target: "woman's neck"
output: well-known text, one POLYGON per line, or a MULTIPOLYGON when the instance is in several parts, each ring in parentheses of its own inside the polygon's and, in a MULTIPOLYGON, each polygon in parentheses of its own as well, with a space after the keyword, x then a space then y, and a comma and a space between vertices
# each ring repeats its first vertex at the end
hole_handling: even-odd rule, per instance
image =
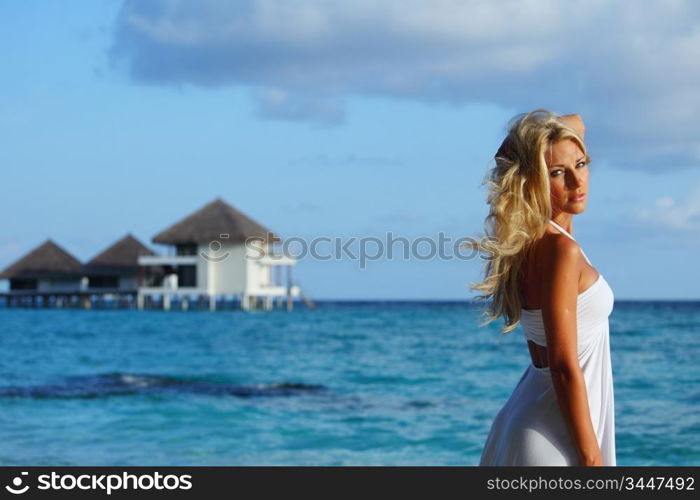
POLYGON ((553 216, 551 220, 552 220, 557 224, 566 230, 569 234, 573 234, 572 221, 573 223, 571 214, 560 213, 559 215, 553 216))

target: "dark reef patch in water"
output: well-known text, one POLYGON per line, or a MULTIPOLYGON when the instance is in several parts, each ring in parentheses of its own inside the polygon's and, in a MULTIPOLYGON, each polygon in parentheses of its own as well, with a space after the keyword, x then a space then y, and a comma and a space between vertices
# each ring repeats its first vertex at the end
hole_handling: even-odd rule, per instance
POLYGON ((256 384, 248 385, 217 383, 185 378, 146 374, 109 373, 103 374, 65 377, 61 383, 29 386, 0 386, 0 397, 79 399, 86 399, 125 395, 161 393, 169 392, 244 397, 292 396, 327 391, 326 387, 322 385, 287 382, 268 384, 256 384))

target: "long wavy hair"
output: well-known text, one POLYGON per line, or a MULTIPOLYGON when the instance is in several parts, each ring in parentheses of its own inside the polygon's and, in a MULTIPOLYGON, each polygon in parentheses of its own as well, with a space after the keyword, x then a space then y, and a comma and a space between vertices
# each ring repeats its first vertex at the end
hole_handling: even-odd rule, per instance
POLYGON ((588 164, 590 159, 583 141, 576 131, 559 120, 563 115, 544 109, 537 109, 530 112, 518 114, 509 121, 507 135, 494 157, 495 166, 489 170, 482 185, 487 184, 489 189, 487 200, 490 210, 484 222, 486 234, 482 234, 479 242, 465 245, 473 247, 478 244, 479 250, 486 253, 482 282, 470 282, 470 289, 482 292, 476 299, 489 302, 482 314, 487 319, 478 326, 484 326, 502 316, 504 320, 503 334, 509 333, 517 327, 521 317, 522 297, 520 288, 521 264, 532 250, 536 241, 541 238, 552 215, 549 175, 545 157, 552 144, 563 139, 571 139, 581 148, 588 164))

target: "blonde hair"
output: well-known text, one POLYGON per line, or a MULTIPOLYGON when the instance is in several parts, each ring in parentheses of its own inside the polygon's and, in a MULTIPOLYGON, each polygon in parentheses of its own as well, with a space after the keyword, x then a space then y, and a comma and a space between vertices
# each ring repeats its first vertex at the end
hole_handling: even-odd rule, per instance
MULTIPOLYGON (((470 282, 470 289, 484 292, 475 299, 490 302, 481 315, 488 317, 479 328, 503 316, 505 321, 501 332, 505 334, 515 329, 520 321, 522 302, 520 291, 521 264, 533 247, 533 243, 542 237, 552 213, 550 194, 550 180, 545 155, 553 143, 563 139, 571 139, 581 148, 588 164, 590 160, 584 142, 576 131, 559 120, 562 115, 543 109, 537 109, 531 112, 518 114, 509 121, 507 135, 495 156, 495 166, 490 169, 483 184, 490 186, 487 201, 490 206, 490 211, 484 222, 485 233, 477 245, 489 255, 484 264, 484 278, 482 282, 470 282)), ((475 247, 473 243, 465 246, 475 247)))

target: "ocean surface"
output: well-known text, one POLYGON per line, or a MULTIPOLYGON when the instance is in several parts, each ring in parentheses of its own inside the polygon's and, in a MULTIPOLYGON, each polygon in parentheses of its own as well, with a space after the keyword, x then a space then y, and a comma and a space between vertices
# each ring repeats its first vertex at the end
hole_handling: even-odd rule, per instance
MULTIPOLYGON (((503 337, 497 323, 478 329, 480 306, 467 302, 320 302, 314 311, 299 307, 289 313, 282 310, 246 313, 239 311, 179 311, 0 309, 0 465, 477 465, 491 422, 530 362, 521 327, 503 337)), ((700 302, 616 302, 610 321, 616 412, 617 465, 700 465, 700 302)))

